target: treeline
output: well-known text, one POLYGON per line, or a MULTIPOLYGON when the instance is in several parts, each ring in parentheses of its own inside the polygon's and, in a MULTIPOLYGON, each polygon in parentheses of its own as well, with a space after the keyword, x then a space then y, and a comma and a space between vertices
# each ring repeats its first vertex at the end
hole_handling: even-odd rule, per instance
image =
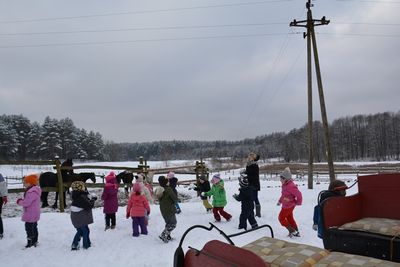
MULTIPOLYGON (((242 159, 251 151, 257 151, 264 159, 271 158, 281 158, 288 162, 294 161, 303 162, 308 162, 308 135, 307 124, 298 129, 293 129, 289 133, 279 132, 237 141, 162 141, 139 143, 116 143, 103 141, 101 134, 76 128, 70 118, 57 120, 47 117, 42 125, 35 122, 31 124, 28 119, 20 115, 2 115, 0 119, 0 159, 4 160, 15 159, 50 159, 56 155, 62 158, 87 159, 113 161, 127 161, 136 160, 141 156, 148 160, 160 160, 164 161, 182 159, 218 158, 227 157, 242 159)), ((380 161, 400 159, 400 113, 387 112, 370 115, 359 115, 336 119, 329 125, 330 129, 333 156, 335 161, 366 160, 375 160, 380 161)), ((313 125, 314 155, 314 162, 320 162, 325 161, 325 150, 323 125, 316 120, 313 125)))
MULTIPOLYGON (((239 141, 215 141, 211 142, 191 141, 172 141, 141 143, 115 143, 107 144, 105 149, 109 158, 113 160, 131 160, 143 155, 146 159, 153 160, 192 159, 228 157, 242 159, 251 151, 257 151, 264 159, 273 158, 280 158, 288 162, 294 161, 303 162, 308 162, 308 128, 306 124, 302 128, 292 130, 288 133, 280 132, 269 134, 239 141)), ((380 161, 400 159, 400 113, 387 112, 371 115, 359 115, 337 119, 330 124, 331 141, 334 161, 362 160, 375 160, 380 161)), ((315 121, 313 125, 314 155, 314 162, 326 161, 325 155, 324 132, 322 122, 315 121)))
POLYGON ((104 144, 101 134, 90 131, 88 132, 84 129, 77 129, 71 119, 67 118, 59 120, 46 117, 42 125, 36 122, 31 123, 27 118, 21 115, 2 115, 0 118, 0 160, 31 160, 52 159, 56 156, 63 158, 78 158, 103 160, 103 155, 104 144))

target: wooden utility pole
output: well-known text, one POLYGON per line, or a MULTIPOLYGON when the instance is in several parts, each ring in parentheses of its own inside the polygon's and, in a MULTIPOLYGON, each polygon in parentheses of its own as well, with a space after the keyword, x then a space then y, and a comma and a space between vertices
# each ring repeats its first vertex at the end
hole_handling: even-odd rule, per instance
POLYGON ((308 142, 309 146, 308 149, 309 153, 308 176, 308 188, 313 189, 313 157, 314 159, 313 150, 313 121, 312 98, 312 83, 311 50, 313 50, 319 96, 322 121, 323 121, 325 145, 326 151, 326 156, 329 169, 329 173, 330 181, 335 180, 335 176, 332 156, 331 149, 331 145, 329 129, 324 98, 322 82, 317 47, 314 26, 327 25, 330 21, 325 19, 325 15, 321 20, 314 20, 312 17, 312 13, 311 9, 312 5, 311 0, 306 3, 307 13, 307 20, 298 21, 294 20, 289 25, 293 27, 303 27, 307 28, 307 33, 304 33, 304 38, 307 37, 307 65, 308 87, 308 142))

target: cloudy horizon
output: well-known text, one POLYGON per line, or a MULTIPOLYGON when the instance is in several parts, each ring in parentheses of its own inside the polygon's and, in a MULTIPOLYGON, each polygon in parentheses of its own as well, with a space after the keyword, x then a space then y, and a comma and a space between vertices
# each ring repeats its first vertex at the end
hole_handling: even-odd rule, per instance
MULTIPOLYGON (((282 132, 301 127, 307 122, 307 97, 306 42, 303 36, 304 28, 289 27, 290 21, 306 19, 305 0, 233 1, 136 1, 54 1, 44 0, 31 2, 26 0, 9 2, 0 9, 0 57, 0 114, 21 114, 30 120, 42 123, 47 115, 54 119, 71 118, 76 127, 101 133, 104 139, 116 142, 141 142, 165 140, 241 140, 275 132, 282 132)), ((330 123, 339 117, 382 112, 398 112, 400 59, 397 50, 400 44, 400 23, 397 15, 400 8, 400 1, 333 0, 329 1, 313 1, 313 18, 318 19, 324 16, 331 21, 329 25, 315 27, 328 119, 330 123)), ((320 120, 320 109, 315 74, 313 80, 313 106, 314 120, 320 120)))

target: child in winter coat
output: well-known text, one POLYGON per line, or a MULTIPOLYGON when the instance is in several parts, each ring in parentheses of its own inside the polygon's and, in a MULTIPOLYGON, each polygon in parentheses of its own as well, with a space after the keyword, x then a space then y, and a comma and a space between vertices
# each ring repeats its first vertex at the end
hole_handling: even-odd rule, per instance
MULTIPOLYGON (((208 180, 207 180, 205 176, 200 176, 198 186, 195 187, 194 190, 200 192, 200 194, 203 192, 207 192, 210 191, 210 184, 208 180)), ((201 198, 203 202, 203 206, 205 207, 207 212, 211 211, 213 207, 209 202, 207 196, 202 196, 200 195, 200 199, 201 198)))
POLYGON ((77 231, 75 235, 71 246, 71 250, 78 250, 81 236, 83 240, 83 248, 88 249, 91 245, 89 234, 90 234, 89 224, 93 223, 93 219, 92 210, 97 197, 90 197, 84 182, 80 181, 76 181, 71 184, 72 191, 71 196, 72 200, 71 207, 71 221, 76 230, 77 231))
POLYGON ((27 245, 24 247, 28 248, 33 246, 36 247, 38 243, 38 230, 37 225, 40 218, 40 200, 41 190, 38 184, 38 175, 34 174, 30 174, 32 175, 25 176, 23 182, 25 189, 24 197, 17 200, 17 204, 23 207, 23 212, 22 219, 25 223, 25 228, 27 236, 27 245))
POLYGON ((335 180, 331 182, 330 183, 328 189, 328 190, 321 191, 319 195, 318 204, 314 207, 313 222, 313 229, 316 231, 319 238, 323 238, 323 228, 321 214, 321 206, 324 201, 325 200, 331 197, 344 196, 346 195, 346 191, 347 187, 345 183, 343 181, 339 180, 335 180))
POLYGON ((105 178, 106 181, 101 198, 104 201, 103 212, 105 215, 105 230, 111 229, 115 229, 116 225, 116 213, 118 210, 118 186, 115 173, 112 170, 105 178))
POLYGON ((133 232, 132 236, 136 237, 139 236, 139 226, 140 228, 140 233, 146 235, 148 234, 145 218, 146 215, 150 214, 150 206, 148 201, 144 194, 142 194, 142 189, 140 183, 134 183, 133 187, 133 191, 130 197, 127 205, 126 214, 126 218, 132 218, 132 226, 133 232))
POLYGON ((233 196, 236 200, 241 202, 241 212, 239 220, 239 224, 238 229, 242 229, 247 230, 247 219, 252 229, 258 227, 258 225, 254 215, 254 205, 253 194, 254 190, 256 190, 253 186, 249 186, 249 183, 247 177, 242 177, 244 178, 239 178, 239 194, 234 194, 233 196))
POLYGON ((3 224, 1 216, 2 210, 3 205, 4 205, 8 202, 7 195, 8 193, 7 184, 4 178, 0 172, 0 239, 4 238, 3 237, 3 224))
POLYGON ((300 235, 297 224, 293 216, 293 211, 296 205, 302 205, 302 195, 298 188, 294 183, 292 179, 292 175, 289 167, 286 167, 282 173, 280 174, 280 178, 282 186, 282 191, 281 196, 277 204, 282 206, 278 219, 281 225, 287 228, 289 232, 289 237, 295 237, 293 236, 299 237, 300 235))
POLYGON ((145 178, 144 174, 139 173, 136 177, 135 175, 136 183, 138 183, 140 186, 141 190, 141 194, 145 195, 146 199, 148 200, 149 204, 153 204, 154 200, 152 195, 152 191, 148 188, 150 187, 145 185, 148 185, 147 183, 145 184, 145 178))
MULTIPOLYGON (((175 173, 171 171, 167 175, 168 181, 169 179, 169 185, 177 197, 178 197, 178 193, 176 188, 177 186, 178 180, 175 176, 175 173)), ((179 214, 181 213, 181 209, 178 202, 179 202, 179 198, 175 205, 176 209, 176 213, 179 214)))
POLYGON ((168 185, 168 179, 164 176, 159 176, 158 181, 160 186, 156 188, 155 193, 159 201, 160 206, 160 210, 165 222, 165 227, 163 231, 159 237, 164 243, 168 243, 172 239, 170 234, 175 228, 177 224, 176 215, 176 204, 178 200, 177 197, 173 191, 168 185))
POLYGON ((226 194, 226 192, 224 186, 224 181, 220 178, 220 174, 215 174, 211 180, 212 186, 211 190, 202 194, 202 196, 212 196, 213 198, 212 202, 213 208, 213 214, 216 221, 216 222, 220 222, 221 220, 221 216, 225 218, 229 222, 232 217, 232 215, 223 210, 227 203, 226 194))

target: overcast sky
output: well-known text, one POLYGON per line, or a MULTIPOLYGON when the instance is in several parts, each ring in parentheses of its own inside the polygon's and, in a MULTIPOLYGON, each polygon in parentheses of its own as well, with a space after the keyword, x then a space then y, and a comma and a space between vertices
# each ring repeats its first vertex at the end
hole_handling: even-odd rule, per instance
MULTIPOLYGON (((58 119, 70 117, 77 127, 101 133, 105 140, 117 142, 137 142, 167 140, 237 140, 302 127, 307 121, 307 101, 306 42, 302 35, 305 29, 289 27, 291 20, 306 20, 305 0, 174 0, 111 1, 95 0, 86 1, 74 0, 20 0, 16 1, 0 1, 0 114, 21 114, 33 121, 43 123, 45 116, 58 119)), ((316 27, 318 50, 329 123, 340 117, 389 111, 399 112, 400 89, 400 19, 400 0, 319 0, 314 2, 313 17, 318 20, 324 16, 332 22, 328 25, 316 27)), ((314 118, 320 120, 320 111, 316 80, 313 76, 314 118)))

